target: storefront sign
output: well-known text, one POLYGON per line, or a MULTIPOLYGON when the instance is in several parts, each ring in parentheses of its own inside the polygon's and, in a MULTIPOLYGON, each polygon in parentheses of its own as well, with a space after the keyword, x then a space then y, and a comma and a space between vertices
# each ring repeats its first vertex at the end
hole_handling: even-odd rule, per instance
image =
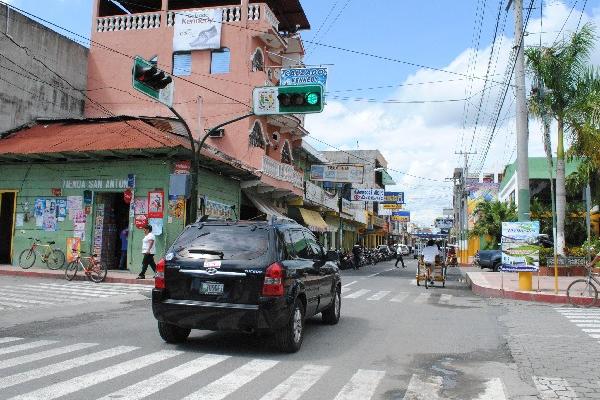
POLYGON ((119 179, 111 178, 109 179, 101 179, 79 180, 63 180, 62 185, 62 189, 92 189, 96 190, 101 189, 124 189, 130 187, 128 179, 119 179))
POLYGON ((173 44, 173 52, 209 49, 218 49, 221 47, 220 43, 221 33, 222 11, 219 7, 214 9, 190 10, 175 13, 173 44))
POLYGON ((280 83, 281 86, 287 86, 311 84, 321 84, 324 88, 327 82, 328 70, 327 68, 320 67, 316 68, 284 68, 281 70, 280 83))
POLYGON ((502 237, 501 241, 502 247, 502 270, 510 272, 534 272, 539 270, 539 247, 537 244, 540 225, 539 221, 528 221, 526 222, 502 222, 502 237))
POLYGON ((163 218, 164 202, 164 191, 149 191, 148 194, 148 212, 147 214, 148 218, 163 218))
POLYGON ((372 189, 353 188, 351 191, 351 201, 371 201, 380 202, 384 201, 384 189, 378 189, 370 188, 372 189))
POLYGON ((387 192, 386 190, 384 197, 384 203, 395 204, 404 204, 404 192, 387 192))
POLYGON ((191 169, 191 162, 188 160, 181 160, 183 161, 179 161, 175 162, 174 167, 173 173, 176 174, 189 174, 191 169))
POLYGON ((235 217, 233 210, 231 205, 211 200, 205 197, 204 201, 205 207, 204 213, 209 216, 221 219, 234 219, 235 217))
POLYGON ((337 164, 333 165, 311 165, 310 180, 315 181, 341 182, 344 183, 363 183, 364 173, 364 165, 348 164, 337 164))
POLYGON ((384 204, 380 204, 379 207, 380 209, 391 210, 400 210, 404 207, 403 206, 402 204, 390 204, 382 203, 384 204))
POLYGON ((391 219, 392 221, 409 222, 410 222, 410 211, 394 211, 392 214, 391 219))
POLYGON ((133 174, 128 174, 128 184, 127 182, 128 188, 134 189, 136 185, 136 176, 133 174))

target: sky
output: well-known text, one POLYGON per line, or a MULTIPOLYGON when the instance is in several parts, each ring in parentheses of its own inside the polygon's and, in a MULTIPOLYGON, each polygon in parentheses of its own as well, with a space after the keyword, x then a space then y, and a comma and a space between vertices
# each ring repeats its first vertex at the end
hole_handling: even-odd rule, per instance
MULTIPOLYGON (((502 172, 506 164, 515 161, 514 95, 510 89, 498 114, 498 103, 504 92, 503 78, 512 65, 509 61, 514 35, 513 10, 505 12, 506 0, 432 0, 410 1, 386 0, 301 0, 312 29, 301 33, 306 51, 305 64, 328 66, 327 104, 323 113, 306 116, 306 128, 311 134, 304 139, 319 150, 380 149, 388 163, 388 171, 398 184, 389 190, 404 191, 412 221, 422 226, 430 226, 443 209, 452 206, 452 184, 445 179, 452 176, 454 168, 463 166, 464 158, 454 153, 461 151, 478 152, 468 157, 469 172, 502 172), (496 24, 498 28, 495 43, 493 40, 496 24), (497 118, 498 122, 492 136, 492 127, 497 118)), ((533 0, 525 37, 525 46, 548 45, 569 35, 585 22, 592 21, 600 34, 600 0, 533 0)), ((85 37, 90 37, 92 0, 9 0, 11 4, 85 37)), ((540 123, 532 118, 529 125, 530 139, 530 156, 544 156, 540 123)), ((591 63, 600 65, 600 45, 592 52, 591 63)), ((524 0, 528 8, 531 0, 524 0)))

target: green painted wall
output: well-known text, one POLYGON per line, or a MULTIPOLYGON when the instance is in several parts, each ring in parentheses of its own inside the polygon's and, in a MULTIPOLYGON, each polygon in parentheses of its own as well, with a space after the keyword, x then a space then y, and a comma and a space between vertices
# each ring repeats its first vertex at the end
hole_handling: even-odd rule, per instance
MULTIPOLYGON (((136 178, 135 198, 146 198, 149 191, 161 189, 165 192, 163 226, 163 233, 157 237, 156 262, 160 258, 180 233, 184 226, 184 219, 170 212, 168 199, 169 175, 172 170, 172 162, 164 160, 134 160, 130 161, 108 161, 83 163, 37 164, 0 164, 0 190, 18 190, 16 214, 29 214, 30 218, 20 226, 15 226, 13 244, 13 264, 17 265, 20 252, 29 246, 30 242, 27 238, 34 237, 46 241, 55 241, 60 248, 66 252, 66 238, 74 236, 73 221, 67 216, 64 221, 58 222, 56 231, 47 231, 36 225, 34 214, 34 206, 36 199, 41 198, 53 200, 65 199, 69 196, 83 196, 84 190, 91 190, 95 193, 91 213, 86 217, 85 230, 85 239, 82 243, 81 250, 89 252, 92 247, 94 223, 98 203, 102 197, 102 193, 118 193, 122 197, 128 174, 134 174, 136 178), (53 188, 61 188, 61 196, 53 196, 53 188)), ((228 204, 235 204, 239 211, 241 192, 239 182, 207 171, 201 171, 199 178, 199 192, 212 200, 228 204)), ((134 227, 134 217, 130 213, 129 218, 130 235, 129 239, 128 268, 137 274, 141 269, 141 246, 143 231, 134 227)), ((44 267, 38 258, 35 266, 44 267)))

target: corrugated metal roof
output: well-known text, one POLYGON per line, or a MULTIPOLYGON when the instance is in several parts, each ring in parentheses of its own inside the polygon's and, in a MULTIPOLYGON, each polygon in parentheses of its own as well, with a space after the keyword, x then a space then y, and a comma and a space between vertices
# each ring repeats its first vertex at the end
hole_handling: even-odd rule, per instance
POLYGON ((188 139, 164 132, 140 120, 132 119, 129 120, 103 120, 84 121, 78 120, 43 123, 15 132, 0 140, 0 154, 43 154, 67 152, 88 152, 110 150, 124 150, 168 148, 180 147, 189 148, 188 139))

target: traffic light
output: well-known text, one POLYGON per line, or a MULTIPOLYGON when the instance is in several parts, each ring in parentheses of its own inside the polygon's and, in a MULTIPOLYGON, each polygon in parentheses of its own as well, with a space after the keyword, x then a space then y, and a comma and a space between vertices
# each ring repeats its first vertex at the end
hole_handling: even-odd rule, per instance
POLYGON ((154 65, 150 66, 146 65, 136 64, 134 67, 134 79, 151 88, 157 91, 163 89, 172 82, 172 78, 163 71, 159 69, 154 65))
POLYGON ((323 111, 324 104, 323 95, 323 86, 319 84, 309 84, 311 85, 288 86, 281 86, 259 87, 254 89, 253 94, 253 110, 256 115, 300 114, 305 113, 319 113, 323 111))

